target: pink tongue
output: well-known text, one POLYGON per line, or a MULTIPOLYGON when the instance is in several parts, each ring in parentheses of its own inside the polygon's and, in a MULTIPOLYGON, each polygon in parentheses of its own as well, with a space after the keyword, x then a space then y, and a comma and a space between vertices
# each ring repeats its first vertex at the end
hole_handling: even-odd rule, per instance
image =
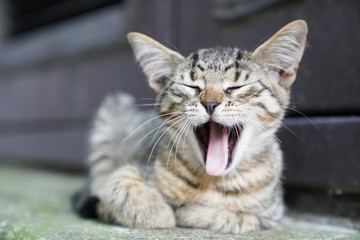
POLYGON ((207 154, 206 163, 206 170, 209 175, 218 176, 222 174, 226 168, 228 161, 228 136, 229 132, 228 128, 224 129, 215 123, 210 122, 210 134, 207 154))

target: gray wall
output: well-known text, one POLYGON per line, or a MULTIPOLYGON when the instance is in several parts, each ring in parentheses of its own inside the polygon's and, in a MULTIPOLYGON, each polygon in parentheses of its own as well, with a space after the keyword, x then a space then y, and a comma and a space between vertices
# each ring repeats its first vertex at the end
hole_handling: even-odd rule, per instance
POLYGON ((72 169, 83 169, 86 152, 86 133, 92 117, 104 96, 118 90, 134 93, 140 103, 151 103, 147 98, 154 97, 133 57, 126 40, 126 32, 139 31, 151 36, 169 47, 173 44, 185 55, 198 48, 218 46, 238 46, 251 50, 285 24, 296 19, 305 19, 309 25, 309 36, 306 50, 293 91, 291 109, 285 123, 294 133, 286 129, 280 131, 279 136, 283 143, 286 168, 286 182, 295 185, 328 187, 359 188, 360 154, 360 85, 359 77, 360 35, 360 2, 356 0, 341 1, 337 0, 287 1, 244 17, 231 0, 199 0, 195 1, 135 0, 102 9, 17 38, 7 38, 6 33, 6 10, 4 4, 0 5, 0 106, 0 161, 7 161, 72 169), (298 110, 307 115, 298 114, 298 110))

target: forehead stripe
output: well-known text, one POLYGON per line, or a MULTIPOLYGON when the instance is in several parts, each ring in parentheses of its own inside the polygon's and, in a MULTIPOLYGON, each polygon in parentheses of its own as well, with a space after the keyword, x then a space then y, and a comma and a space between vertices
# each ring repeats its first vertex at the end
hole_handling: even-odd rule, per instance
POLYGON ((190 77, 192 81, 195 81, 195 77, 194 74, 195 74, 193 70, 190 72, 190 77))
POLYGON ((191 80, 195 81, 195 74, 194 69, 196 66, 196 64, 199 59, 199 55, 198 53, 194 53, 192 56, 193 61, 192 64, 192 68, 190 74, 190 76, 191 80))
POLYGON ((239 72, 238 70, 235 74, 235 80, 236 82, 239 78, 241 73, 241 71, 239 72))
POLYGON ((198 53, 194 53, 192 56, 193 61, 192 64, 192 69, 190 73, 190 77, 193 82, 195 80, 194 73, 195 75, 194 70, 194 69, 196 66, 197 62, 199 58, 199 57, 198 53))
POLYGON ((242 58, 243 54, 241 50, 240 49, 237 53, 236 59, 235 62, 235 68, 238 68, 239 66, 239 62, 242 58))
POLYGON ((197 62, 199 57, 198 53, 194 53, 192 57, 193 58, 192 67, 193 68, 195 68, 197 62))
POLYGON ((230 64, 232 65, 227 65, 229 66, 225 67, 224 71, 226 72, 227 71, 231 68, 234 67, 234 64, 230 64))
POLYGON ((196 65, 197 67, 198 68, 202 71, 206 70, 201 66, 198 64, 196 65))
POLYGON ((237 54, 236 60, 238 61, 241 60, 241 59, 243 55, 242 51, 240 49, 237 54))

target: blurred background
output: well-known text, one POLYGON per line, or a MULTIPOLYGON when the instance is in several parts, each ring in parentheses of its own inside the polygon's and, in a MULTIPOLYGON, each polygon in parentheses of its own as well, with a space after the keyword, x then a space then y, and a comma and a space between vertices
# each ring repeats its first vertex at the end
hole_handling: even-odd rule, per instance
POLYGON ((281 129, 279 133, 285 158, 284 181, 289 202, 306 202, 306 196, 296 194, 303 192, 313 194, 324 193, 325 202, 335 207, 337 198, 346 195, 359 197, 360 189, 360 0, 199 0, 195 1, 181 0, 174 1, 162 0, 89 0, 85 1, 67 0, 0 0, 0 163, 11 164, 69 172, 85 173, 86 137, 92 118, 105 95, 120 90, 132 93, 136 96, 138 103, 151 103, 154 93, 150 90, 126 40, 126 33, 136 31, 149 35, 168 47, 177 49, 185 56, 200 48, 219 46, 237 46, 251 51, 288 22, 298 19, 307 20, 309 27, 308 42, 292 93, 292 99, 285 123, 289 129, 281 129))

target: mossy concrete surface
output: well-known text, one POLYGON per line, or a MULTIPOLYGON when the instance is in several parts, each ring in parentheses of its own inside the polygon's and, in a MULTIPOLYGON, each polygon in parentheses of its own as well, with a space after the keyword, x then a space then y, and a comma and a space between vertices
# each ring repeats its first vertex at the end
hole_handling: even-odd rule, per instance
POLYGON ((315 239, 360 239, 360 233, 354 229, 328 225, 323 223, 312 223, 299 219, 293 215, 284 218, 276 229, 255 232, 239 235, 225 235, 203 230, 178 228, 162 230, 153 230, 131 229, 101 223, 95 220, 86 220, 79 217, 71 211, 70 199, 73 193, 82 187, 85 181, 84 177, 79 177, 35 170, 23 169, 0 165, 0 240, 21 239, 31 240, 36 239, 44 240, 49 239, 53 240, 60 239, 79 239, 83 240, 118 239, 247 239, 251 240, 274 239, 280 240, 315 239))

